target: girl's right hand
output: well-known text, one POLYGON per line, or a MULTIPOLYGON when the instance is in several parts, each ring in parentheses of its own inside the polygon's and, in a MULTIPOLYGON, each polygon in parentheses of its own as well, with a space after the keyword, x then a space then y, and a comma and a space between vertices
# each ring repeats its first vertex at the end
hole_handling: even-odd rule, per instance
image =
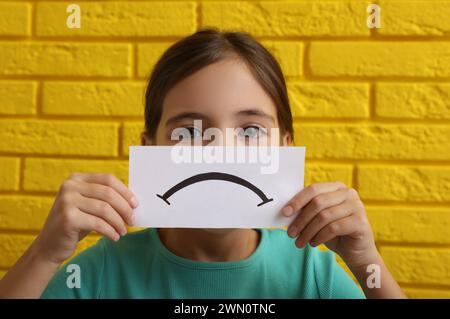
POLYGON ((110 174, 82 173, 74 173, 62 184, 57 194, 53 205, 42 230, 35 242, 36 253, 48 261, 59 264, 72 256, 77 246, 77 243, 92 231, 94 231, 115 241, 127 233, 126 224, 133 225, 134 221, 133 210, 138 205, 136 197, 132 193, 119 179, 110 174))

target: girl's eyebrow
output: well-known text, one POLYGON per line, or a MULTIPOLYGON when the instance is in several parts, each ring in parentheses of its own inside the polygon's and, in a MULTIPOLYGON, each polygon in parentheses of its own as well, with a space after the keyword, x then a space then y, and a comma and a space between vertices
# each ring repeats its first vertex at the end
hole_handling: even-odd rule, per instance
POLYGON ((166 124, 167 127, 169 125, 185 119, 195 120, 198 119, 204 119, 205 117, 203 114, 194 112, 183 112, 168 119, 165 124, 166 124))
POLYGON ((274 123, 275 123, 275 121, 274 117, 264 112, 259 109, 248 109, 237 112, 235 115, 238 116, 257 116, 269 119, 270 120, 274 123))

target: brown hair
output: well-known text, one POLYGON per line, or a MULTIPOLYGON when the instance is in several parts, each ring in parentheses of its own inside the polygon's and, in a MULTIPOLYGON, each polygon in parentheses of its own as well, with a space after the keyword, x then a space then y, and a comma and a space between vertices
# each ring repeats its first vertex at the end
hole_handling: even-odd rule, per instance
POLYGON ((241 32, 221 32, 215 29, 209 28, 199 31, 177 42, 165 51, 153 69, 146 91, 145 112, 145 129, 148 137, 154 138, 161 118, 164 99, 170 89, 185 78, 204 67, 229 57, 237 57, 243 60, 249 67, 256 79, 273 100, 277 108, 278 120, 282 133, 289 133, 293 139, 292 117, 283 73, 278 63, 269 51, 248 34, 241 32))

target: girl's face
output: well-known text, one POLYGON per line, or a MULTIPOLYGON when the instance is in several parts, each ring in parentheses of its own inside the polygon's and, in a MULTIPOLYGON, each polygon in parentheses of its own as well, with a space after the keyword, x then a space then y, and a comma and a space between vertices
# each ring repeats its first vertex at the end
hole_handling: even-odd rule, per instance
MULTIPOLYGON (((202 138, 202 130, 214 127, 220 129, 225 137, 226 128, 238 129, 243 128, 234 137, 233 145, 239 144, 243 145, 258 141, 261 145, 271 142, 275 145, 281 145, 286 146, 291 144, 291 137, 287 134, 281 135, 281 130, 277 139, 271 140, 271 128, 278 128, 277 111, 275 104, 254 77, 245 63, 238 59, 225 59, 201 69, 177 84, 169 91, 164 100, 162 117, 156 133, 155 140, 151 140, 143 133, 141 137, 143 145, 173 145, 180 141, 171 139, 172 133, 184 128, 188 130, 192 138, 202 138), (201 128, 194 124, 199 124, 197 120, 201 120, 201 128)), ((210 234, 222 234, 231 232, 235 229, 202 229, 210 234)), ((232 143, 229 139, 218 141, 214 140, 214 145, 226 145, 232 143)), ((202 144, 210 144, 209 140, 202 144)))
MULTIPOLYGON (((242 60, 229 58, 205 67, 175 85, 165 97, 161 119, 153 142, 143 133, 142 138, 142 145, 172 145, 178 143, 180 136, 175 140, 171 139, 173 133, 176 137, 179 132, 189 133, 191 139, 202 139, 202 133, 209 128, 221 129, 224 139, 213 138, 215 145, 225 145, 235 143, 232 145, 245 145, 257 141, 261 145, 271 142, 275 145, 281 145, 285 146, 291 144, 291 139, 289 135, 280 133, 279 138, 271 140, 271 128, 278 128, 277 109, 273 101, 253 76, 250 70, 242 60), (234 129, 233 142, 229 137, 225 138, 227 129, 234 129), (183 128, 188 130, 179 130, 183 128)), ((210 140, 205 140, 202 145, 211 144, 210 140)))

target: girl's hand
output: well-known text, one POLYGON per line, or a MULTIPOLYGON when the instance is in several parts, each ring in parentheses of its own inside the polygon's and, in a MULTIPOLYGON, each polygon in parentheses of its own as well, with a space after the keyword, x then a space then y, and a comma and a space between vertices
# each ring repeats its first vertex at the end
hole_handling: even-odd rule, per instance
POLYGON ((342 182, 330 182, 326 183, 315 183, 303 189, 289 201, 282 211, 286 217, 298 213, 298 217, 292 222, 288 229, 288 235, 296 239, 295 243, 297 247, 302 248, 308 243, 312 246, 317 246, 323 243, 331 250, 337 253, 346 263, 350 267, 364 267, 372 263, 377 263, 380 257, 376 248, 372 231, 366 215, 365 207, 355 189, 346 187, 342 182))
POLYGON ((127 232, 126 224, 133 225, 133 208, 137 207, 137 200, 128 188, 117 178, 109 174, 74 173, 61 185, 43 229, 34 243, 35 253, 47 261, 59 264, 69 258, 74 252, 79 241, 92 231, 96 232, 116 241, 127 232))

